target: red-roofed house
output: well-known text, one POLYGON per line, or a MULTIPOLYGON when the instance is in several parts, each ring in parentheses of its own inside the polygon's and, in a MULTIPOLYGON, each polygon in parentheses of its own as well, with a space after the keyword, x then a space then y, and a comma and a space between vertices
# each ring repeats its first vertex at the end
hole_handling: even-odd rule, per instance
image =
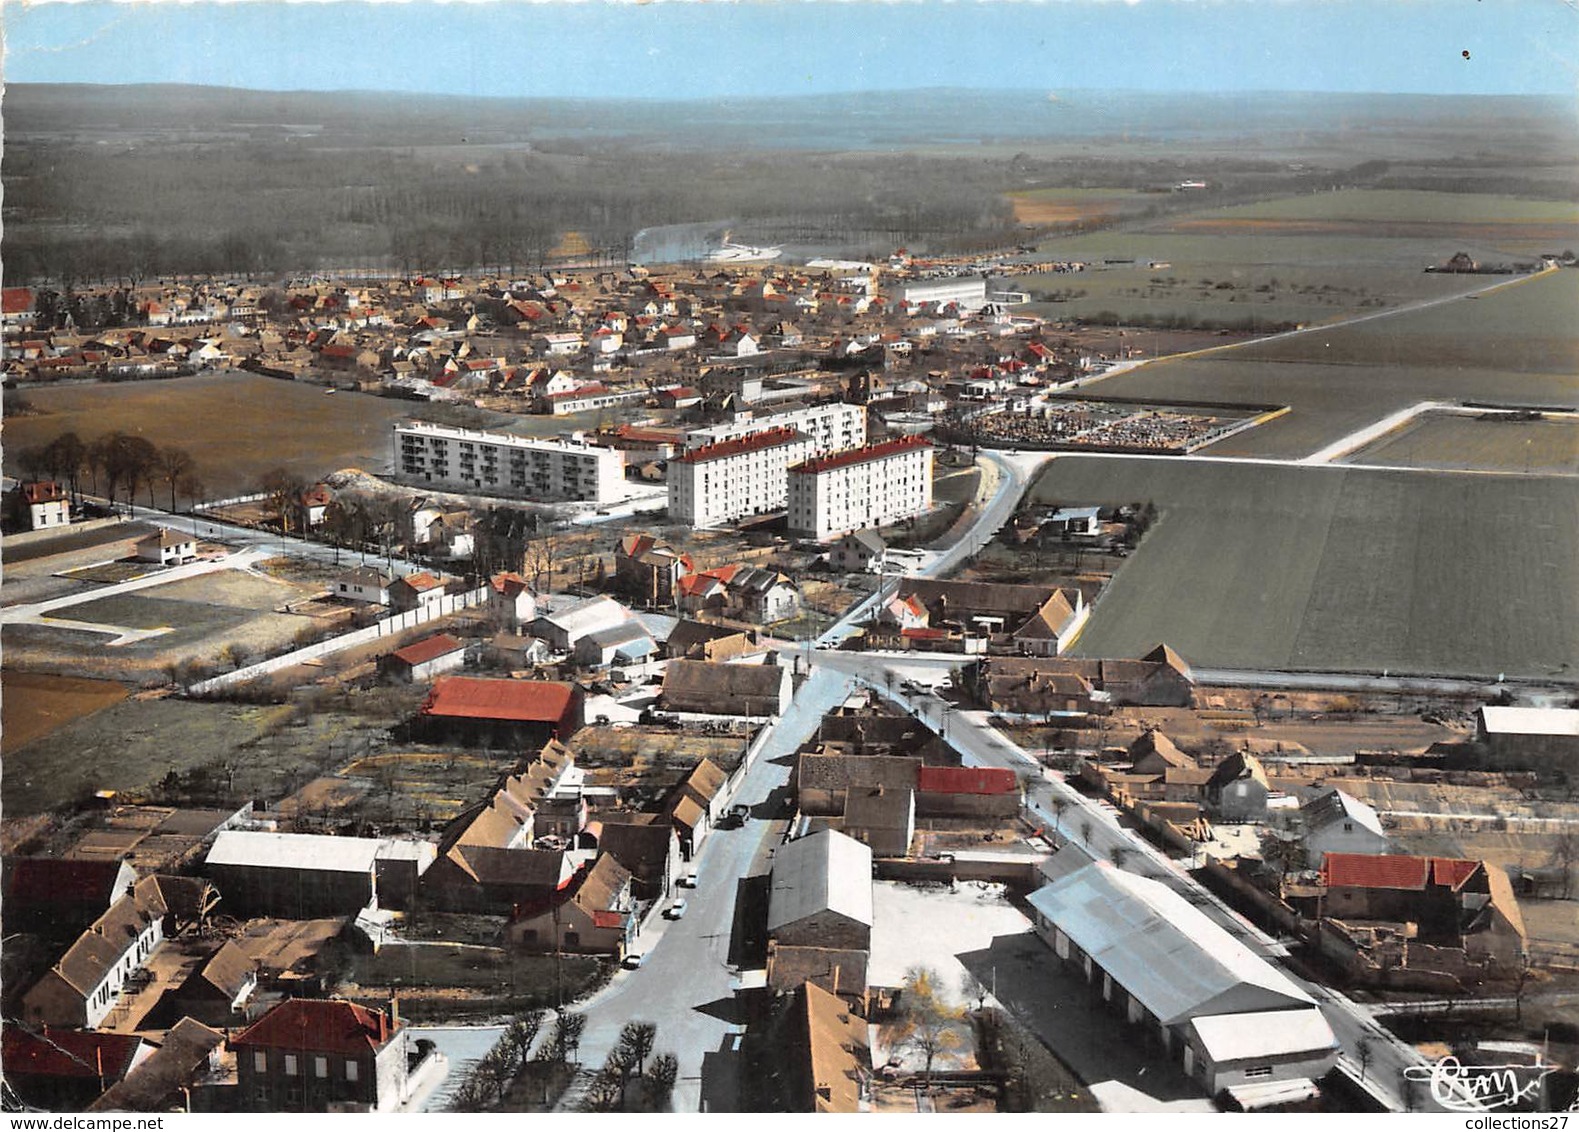
POLYGON ((70 521, 69 499, 63 486, 55 481, 22 482, 8 498, 13 521, 25 530, 37 530, 68 525, 70 521))
POLYGON ((460 667, 465 659, 465 642, 445 633, 440 633, 420 640, 394 651, 385 659, 384 670, 393 679, 406 682, 427 682, 444 673, 460 667))
POLYGON ((437 680, 419 712, 419 728, 433 735, 457 735, 469 741, 516 742, 536 749, 552 739, 566 739, 583 725, 583 694, 576 685, 564 682, 445 676, 437 680))
POLYGON ((137 1036, 43 1026, 34 1031, 8 1021, 0 1038, 0 1061, 3 1065, 6 1083, 24 1103, 54 1111, 81 1111, 108 1088, 118 1082, 155 1052, 155 1047, 137 1036))
POLYGON ((0 313, 6 326, 31 326, 36 318, 33 292, 24 286, 15 288, 4 288, 0 293, 0 313))
POLYGON ((411 1074, 417 1054, 398 1016, 342 1000, 291 999, 283 1002, 229 1042, 237 1056, 240 1108, 248 1112, 379 1112, 392 1110, 408 1099, 411 1074))
POLYGON ((505 628, 515 631, 535 620, 537 613, 536 601, 528 580, 518 573, 501 572, 490 577, 489 609, 491 613, 503 623, 505 628))
POLYGON ((637 923, 632 873, 609 853, 601 853, 568 893, 551 907, 528 914, 509 924, 506 930, 510 943, 529 951, 607 954, 622 958, 635 938, 637 923))
POLYGON ((390 607, 399 612, 413 611, 427 608, 442 599, 445 593, 444 583, 432 574, 420 572, 399 578, 390 585, 388 591, 390 607))
POLYGON ((922 766, 917 773, 916 809, 919 816, 975 816, 1011 818, 1019 814, 1021 806, 1021 785, 1015 773, 1009 769, 941 766, 922 766))

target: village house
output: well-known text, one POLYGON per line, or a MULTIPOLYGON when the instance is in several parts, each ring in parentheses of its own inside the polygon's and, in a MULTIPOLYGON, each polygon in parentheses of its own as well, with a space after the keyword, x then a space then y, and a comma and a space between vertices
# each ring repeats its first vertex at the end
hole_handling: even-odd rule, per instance
POLYGON ((652 535, 635 534, 626 536, 617 544, 614 556, 616 587, 633 601, 651 608, 665 608, 674 606, 679 580, 693 571, 689 559, 652 535))
POLYGON ((726 798, 724 789, 729 777, 714 763, 704 756, 672 792, 665 810, 677 835, 682 856, 686 860, 692 859, 722 813, 726 798))
POLYGON ((359 566, 339 575, 331 584, 332 593, 344 599, 383 605, 389 605, 389 590, 395 579, 390 575, 372 566, 359 566))
POLYGON ((259 963, 234 941, 227 941, 177 987, 162 996, 152 1016, 172 1026, 183 1017, 208 1025, 226 1027, 249 1022, 249 1004, 259 985, 259 963))
POLYGON ((1161 644, 1139 660, 1088 660, 1065 657, 1049 658, 988 657, 967 669, 966 682, 976 700, 994 711, 1011 714, 1043 716, 1052 711, 1090 711, 1094 706, 1117 705, 1156 706, 1191 706, 1194 696, 1194 676, 1189 666, 1169 647, 1161 644))
POLYGON ((70 502, 64 487, 56 481, 30 481, 19 484, 14 491, 7 493, 8 518, 23 530, 39 530, 64 526, 70 524, 70 502))
POLYGON ((488 609, 491 617, 502 627, 511 631, 518 631, 535 620, 537 615, 537 603, 527 579, 516 573, 502 572, 489 577, 488 609))
POLYGON ((507 925, 506 936, 512 945, 528 952, 603 954, 622 959, 634 942, 637 925, 632 873, 610 855, 604 852, 577 878, 567 896, 547 908, 523 915, 507 925))
POLYGON ((1320 868, 1327 853, 1376 855, 1387 854, 1391 849, 1390 841, 1374 808, 1337 788, 1330 788, 1315 795, 1300 808, 1300 815, 1304 831, 1303 842, 1306 864, 1312 868, 1320 868))
POLYGON ((290 999, 280 1004, 228 1042, 237 1059, 240 1104, 245 1111, 282 1113, 297 1112, 388 1112, 407 1101, 412 1072, 421 1056, 398 1015, 343 1000, 290 999))
POLYGON ((1080 591, 1032 586, 943 581, 921 578, 905 578, 900 584, 895 596, 916 601, 928 611, 928 628, 954 628, 965 634, 984 637, 992 649, 1053 658, 1065 650, 1081 630, 1089 614, 1080 591))
POLYGON ((686 660, 671 660, 665 673, 660 701, 665 711, 686 713, 742 716, 748 718, 776 717, 788 709, 793 689, 789 667, 772 664, 741 664, 686 660))
POLYGON ((762 661, 768 650, 756 632, 684 619, 678 622, 665 639, 663 651, 666 658, 714 662, 762 661))
POLYGON ((1014 771, 1002 768, 931 766, 920 766, 916 776, 916 813, 923 817, 980 818, 991 820, 1008 820, 1018 816, 1022 803, 1022 785, 1014 771))
POLYGON ((195 560, 197 552, 195 539, 191 536, 161 527, 158 531, 138 540, 135 545, 135 556, 138 561, 156 563, 167 566, 184 564, 195 560))
POLYGON ((140 879, 130 894, 119 899, 97 918, 46 974, 22 997, 21 1014, 24 1020, 51 1026, 98 1028, 117 1005, 121 993, 135 972, 141 969, 165 938, 166 919, 171 910, 158 876, 140 879))
POLYGON ((1221 821, 1236 822, 1264 821, 1267 817, 1269 800, 1274 792, 1261 761, 1245 750, 1229 756, 1215 767, 1203 790, 1206 805, 1221 821))
POLYGON ((808 980, 796 990, 790 1009, 789 1039, 785 1048, 789 1081, 786 1086, 792 1111, 807 1113, 856 1113, 870 1110, 870 1085, 873 1075, 868 1024, 843 998, 808 980))
POLYGON ((398 578, 389 585, 387 592, 389 605, 395 612, 412 612, 435 608, 445 595, 445 587, 443 582, 430 573, 420 572, 398 578))
POLYGON ((444 673, 460 668, 465 660, 467 646, 464 642, 446 633, 440 633, 417 641, 394 651, 383 658, 382 668, 389 677, 397 681, 409 683, 425 683, 444 673))
POLYGON ((160 1046, 91 1104, 84 1106, 86 1112, 165 1112, 188 1108, 192 1111, 216 1111, 220 1106, 217 1096, 226 1086, 218 1085, 226 1034, 189 1018, 181 1018, 166 1032, 160 1046))
POLYGON ((850 531, 834 542, 829 549, 829 564, 837 571, 883 573, 886 561, 887 544, 874 529, 850 531))
POLYGON ((805 946, 869 951, 873 917, 872 886, 872 852, 869 847, 834 830, 824 829, 784 843, 775 854, 772 872, 767 926, 769 937, 782 946, 805 946))

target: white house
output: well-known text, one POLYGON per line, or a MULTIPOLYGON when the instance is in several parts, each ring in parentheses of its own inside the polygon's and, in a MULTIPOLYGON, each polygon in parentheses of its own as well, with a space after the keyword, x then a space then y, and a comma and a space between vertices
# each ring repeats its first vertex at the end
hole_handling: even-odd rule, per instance
POLYGON ((360 566, 340 575, 332 584, 332 592, 337 596, 351 600, 387 605, 390 599, 389 590, 394 580, 391 576, 371 566, 360 566))
POLYGON ((196 557, 196 543, 194 537, 165 528, 161 528, 156 532, 141 539, 136 543, 135 557, 138 561, 158 563, 162 565, 175 565, 193 561, 196 557))
POLYGON ((1371 855, 1389 854, 1392 847, 1376 811, 1369 805, 1336 788, 1320 792, 1300 808, 1305 831, 1304 842, 1307 865, 1312 868, 1320 867, 1325 855, 1332 852, 1371 855))
POLYGON ((70 520, 69 501, 67 494, 60 483, 54 481, 22 482, 17 489, 17 512, 30 531, 69 525, 70 520))
POLYGON ((511 629, 517 629, 532 622, 537 617, 537 604, 528 581, 519 574, 504 572, 492 576, 489 581, 490 590, 488 599, 490 613, 511 629))

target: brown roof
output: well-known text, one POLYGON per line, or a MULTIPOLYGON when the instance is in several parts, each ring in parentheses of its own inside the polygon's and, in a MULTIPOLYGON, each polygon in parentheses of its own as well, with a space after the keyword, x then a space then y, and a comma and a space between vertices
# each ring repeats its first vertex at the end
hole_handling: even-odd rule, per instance
POLYGON ((923 760, 919 757, 885 756, 827 755, 808 753, 799 756, 795 781, 798 790, 818 789, 835 791, 858 787, 914 788, 923 760))
POLYGON ((605 820, 599 846, 602 852, 611 855, 636 878, 645 881, 654 881, 661 878, 668 863, 673 846, 674 832, 669 824, 642 824, 618 823, 605 820))
POLYGON ((826 991, 840 995, 863 996, 867 987, 867 968, 869 956, 865 950, 838 949, 783 945, 775 940, 768 943, 767 974, 769 987, 778 993, 790 993, 807 981, 826 991))
POLYGON ((972 582, 961 582, 921 578, 906 578, 900 585, 898 596, 917 596, 927 607, 935 612, 937 603, 943 602, 951 618, 966 613, 992 615, 1016 614, 1028 616, 1036 612, 1058 591, 1054 587, 972 582))
POLYGON ((276 1048, 301 1052, 326 1053, 352 1057, 382 1048, 399 1029, 386 1013, 343 1000, 291 999, 280 1004, 243 1032, 230 1039, 230 1046, 276 1048))
POLYGON ((115 903, 83 933, 55 966, 54 970, 67 984, 85 996, 95 989, 151 922, 166 915, 168 908, 155 878, 145 877, 136 885, 131 896, 115 903))
POLYGON ((175 1094, 200 1076, 213 1052, 225 1042, 225 1034, 188 1018, 182 1018, 167 1033, 160 1048, 88 1107, 87 1112, 149 1112, 166 1110, 175 1094))
POLYGON ((682 795, 674 803, 671 808, 671 817, 675 824, 687 830, 695 831, 705 819, 705 811, 692 797, 682 795))
POLYGON ((233 941, 227 941, 210 959, 195 977, 220 992, 229 1000, 234 1000, 255 977, 258 966, 257 962, 233 941))
POLYGON ((1219 786, 1247 777, 1252 779, 1268 790, 1271 786, 1261 762, 1253 755, 1246 752, 1236 752, 1217 766, 1208 781, 1212 786, 1219 786))
POLYGON ((1062 590, 1056 590, 1047 599, 1013 634, 1014 638, 1023 640, 1056 639, 1075 617, 1074 607, 1062 590))
POLYGON ((724 771, 709 759, 704 756, 697 764, 684 781, 683 785, 705 801, 710 802, 722 788, 728 777, 724 771))
POLYGON ((619 895, 632 880, 632 873, 608 853, 601 853, 584 875, 571 900, 589 914, 604 911, 619 911, 619 895))
POLYGON ((804 1046, 794 1052, 804 1063, 809 1095, 799 1099, 802 1110, 816 1112, 860 1112, 861 1079, 872 1073, 866 1021, 854 1014, 842 1000, 811 982, 802 984, 797 996, 796 1009, 804 1036, 804 1046))
POLYGON ((479 845, 464 845, 453 848, 447 856, 479 884, 509 887, 540 887, 557 888, 567 879, 564 852, 555 850, 505 849, 479 845))
POLYGON ((275 975, 288 972, 303 973, 326 945, 340 936, 348 923, 345 918, 321 918, 312 920, 256 920, 249 922, 234 942, 265 971, 275 975))
POLYGON ((1195 768, 1197 764, 1194 759, 1184 753, 1163 733, 1155 729, 1149 729, 1132 743, 1128 752, 1133 766, 1149 760, 1161 762, 1164 766, 1151 766, 1152 771, 1162 771, 1165 767, 1180 768, 1195 768))
POLYGON ((897 830, 909 828, 913 817, 913 791, 907 788, 887 789, 880 787, 851 788, 845 797, 844 822, 846 833, 852 828, 897 830))
POLYGON ((663 696, 666 702, 671 699, 711 707, 725 707, 751 699, 761 699, 763 709, 771 706, 776 709, 783 684, 785 669, 778 665, 756 664, 734 664, 676 659, 670 661, 664 677, 663 696))

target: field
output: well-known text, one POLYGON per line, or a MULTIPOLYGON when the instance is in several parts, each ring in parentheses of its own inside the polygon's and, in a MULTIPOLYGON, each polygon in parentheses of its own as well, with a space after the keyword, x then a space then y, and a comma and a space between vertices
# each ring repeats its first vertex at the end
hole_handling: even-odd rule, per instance
POLYGON ((1074 651, 1085 656, 1137 656, 1162 640, 1202 667, 1541 676, 1579 665, 1579 533, 1571 480, 1393 472, 1333 467, 1292 468, 1156 459, 1060 456, 1033 487, 1034 499, 1110 504, 1150 499, 1162 510, 1160 520, 1102 596, 1074 651))
POLYGON ((1579 243, 1579 207, 1571 203, 1460 193, 1349 190, 1289 197, 1255 204, 1183 213, 1122 223, 1114 230, 1040 241, 1040 255, 1055 260, 1133 262, 1079 273, 1026 276, 1016 284, 1051 301, 1037 306, 1039 312, 1055 318, 1091 318, 1106 312, 1143 322, 1180 318, 1234 325, 1308 324, 1471 290, 1489 278, 1428 273, 1423 269, 1463 250, 1482 263, 1528 261, 1541 252, 1559 252, 1579 243))
POLYGON ((8 762, 11 752, 77 719, 84 718, 124 700, 129 691, 125 686, 116 682, 47 675, 6 670, 3 675, 3 696, 0 700, 0 730, 8 762))
POLYGON ((1397 410, 1428 400, 1480 400, 1507 404, 1578 408, 1579 341, 1571 335, 1571 312, 1579 303, 1579 271, 1558 271, 1518 282, 1476 299, 1464 299, 1335 328, 1201 352, 1160 361, 1095 385, 1103 393, 1128 397, 1288 404, 1293 411, 1278 419, 1208 448, 1207 454, 1299 459, 1397 410))
POLYGON ((1572 418, 1515 421, 1504 415, 1481 417, 1453 414, 1425 414, 1343 461, 1355 464, 1450 469, 1485 469, 1547 474, 1579 474, 1579 422, 1572 418))
POLYGON ((1007 193, 1017 223, 1033 226, 1079 225, 1091 222, 1103 222, 1142 212, 1168 198, 1125 188, 1049 188, 1007 193))
POLYGON ((254 491, 260 474, 277 465, 314 479, 340 468, 355 466, 379 473, 389 465, 391 424, 413 414, 413 403, 348 393, 326 396, 320 387, 241 373, 224 373, 167 380, 33 388, 22 394, 38 414, 6 418, 7 451, 44 444, 69 429, 88 440, 114 429, 145 436, 159 446, 176 445, 190 451, 211 499, 254 491))

